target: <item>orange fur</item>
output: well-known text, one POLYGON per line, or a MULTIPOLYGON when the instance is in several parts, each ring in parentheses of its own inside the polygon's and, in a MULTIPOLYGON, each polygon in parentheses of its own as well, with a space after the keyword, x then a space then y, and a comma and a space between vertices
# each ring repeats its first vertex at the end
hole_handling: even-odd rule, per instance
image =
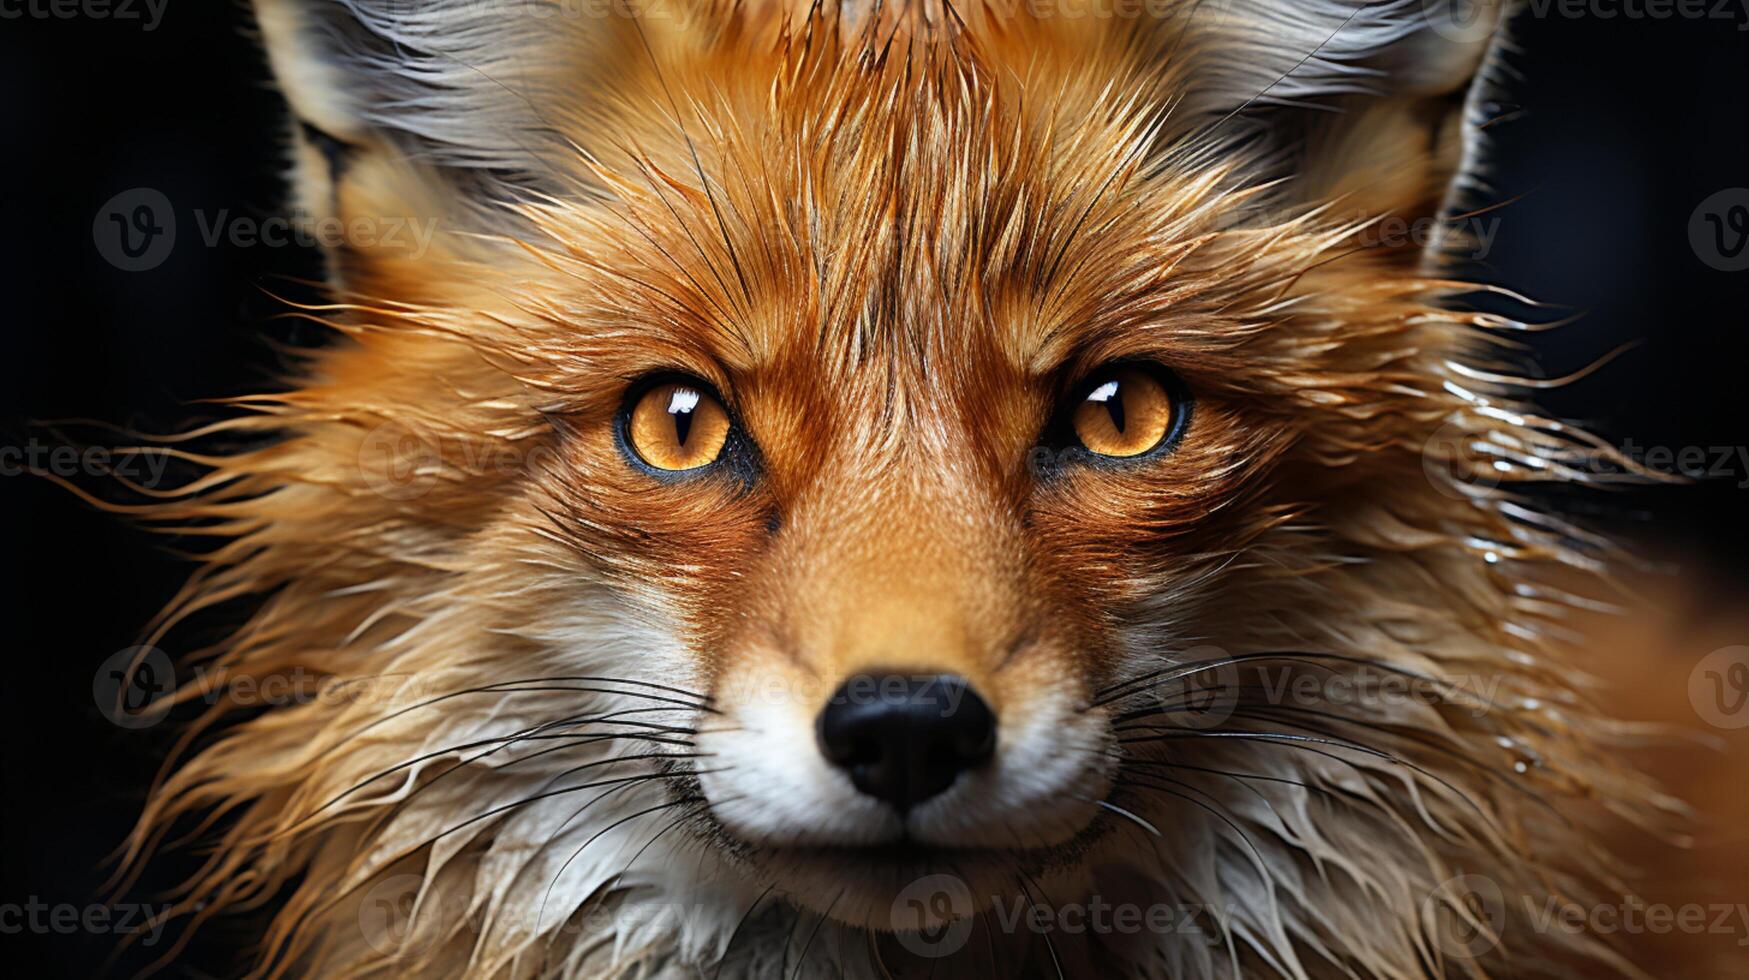
MULTIPOLYGON (((1385 216, 1435 214, 1465 162, 1456 102, 1480 53, 1452 77, 1378 97, 1337 88, 1332 115, 1296 149, 1232 138, 1252 123, 1203 90, 1246 33, 1220 17, 1050 18, 1024 6, 689 4, 538 31, 527 77, 489 64, 512 109, 469 117, 481 138, 539 119, 488 149, 434 140, 428 158, 321 86, 298 78, 300 5, 262 0, 264 28, 295 110, 352 145, 344 173, 305 148, 295 163, 305 205, 344 217, 439 214, 445 231, 428 255, 358 247, 334 254, 335 304, 308 311, 342 335, 302 366, 288 391, 241 400, 227 432, 276 434, 271 446, 203 460, 215 476, 150 515, 219 542, 152 636, 219 600, 253 595, 260 605, 213 658, 236 677, 304 670, 395 694, 297 703, 232 724, 222 703, 151 798, 129 857, 177 821, 217 813, 211 857, 180 898, 193 921, 284 900, 264 938, 263 973, 659 976, 715 968, 758 897, 830 925, 821 943, 851 975, 923 973, 885 933, 893 890, 933 865, 800 856, 735 828, 735 772, 713 777, 691 749, 752 690, 776 682, 787 712, 810 712, 848 674, 878 668, 945 670, 968 676, 1010 728, 1062 701, 1083 799, 1057 798, 965 874, 978 893, 1074 902, 1119 871, 1155 900, 1213 908, 1217 946, 1166 935, 1153 948, 1062 950, 1084 969, 1145 975, 1551 975, 1580 967, 1634 970, 1606 940, 1505 929, 1500 946, 1473 960, 1441 952, 1439 918, 1465 914, 1439 883, 1462 873, 1486 874, 1510 898, 1617 895, 1626 888, 1593 838, 1673 806, 1601 749, 1614 732, 1568 681, 1558 637, 1565 607, 1609 588, 1593 549, 1511 492, 1516 481, 1587 479, 1561 462, 1595 445, 1523 407, 1512 379, 1476 371, 1502 358, 1508 319, 1447 309, 1462 290, 1411 249, 1366 247, 1365 229, 1385 216), (1179 449, 1141 467, 1099 469, 1039 456, 1040 434, 1063 393, 1093 367, 1127 358, 1169 364, 1195 394, 1194 421, 1179 449), (759 449, 756 477, 661 483, 625 464, 611 426, 631 380, 674 369, 712 382, 759 449), (1241 706, 1229 730, 1278 738, 1137 743, 1124 711, 1174 698, 1100 700, 1100 691, 1176 666, 1274 650, 1322 654, 1230 665, 1241 706), (1357 672, 1361 660, 1441 685, 1434 702, 1384 702, 1351 717, 1246 710, 1256 682, 1357 672), (679 806, 618 828, 576 802, 519 806, 591 760, 612 770, 648 753, 655 792, 607 806, 679 806), (498 740, 583 713, 643 709, 662 730, 517 766, 498 740), (419 882, 413 935, 385 950, 359 927, 372 884, 406 873, 419 882), (714 910, 666 928, 578 926, 664 889, 714 910), (529 179, 514 204, 466 196, 500 172, 456 161, 524 151, 529 179), (1497 699, 1474 711, 1451 687, 1478 676, 1497 682, 1497 699), (652 701, 652 688, 574 679, 605 673, 692 692, 652 701), (867 884, 840 905, 845 876, 867 884)), ((789 961, 785 932, 760 930, 728 967, 760 976, 789 961)), ((975 944, 954 969, 998 971, 975 944)))

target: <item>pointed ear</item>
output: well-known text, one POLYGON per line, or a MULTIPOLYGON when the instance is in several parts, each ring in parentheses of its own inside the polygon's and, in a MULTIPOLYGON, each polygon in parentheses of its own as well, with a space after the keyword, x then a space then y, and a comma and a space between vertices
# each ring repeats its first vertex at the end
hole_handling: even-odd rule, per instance
MULTIPOLYGON (((511 206, 538 193, 589 193, 578 149, 617 85, 646 74, 653 44, 659 52, 686 15, 684 6, 664 0, 604 0, 590 5, 568 0, 521 0, 509 5, 471 0, 254 0, 259 28, 273 72, 293 114, 295 206, 312 220, 349 230, 358 222, 431 219, 437 226, 437 249, 455 251, 489 247, 470 232, 506 232, 520 222, 511 206)), ((321 236, 339 273, 384 254, 345 235, 321 236)))
POLYGON ((1193 63, 1185 105, 1222 144, 1256 162, 1253 179, 1289 178, 1282 191, 1291 203, 1334 203, 1339 218, 1380 218, 1372 243, 1407 261, 1419 261, 1426 247, 1451 246, 1458 239, 1437 222, 1476 181, 1479 95, 1495 68, 1511 0, 1202 0, 1216 9, 1199 22, 1190 14, 1188 56, 1193 63))

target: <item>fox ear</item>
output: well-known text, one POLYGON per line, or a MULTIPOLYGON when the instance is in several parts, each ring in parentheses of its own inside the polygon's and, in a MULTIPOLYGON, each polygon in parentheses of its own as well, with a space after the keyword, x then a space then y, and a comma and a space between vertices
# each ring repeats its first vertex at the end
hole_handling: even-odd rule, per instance
MULTIPOLYGON (((1204 0, 1212 11, 1188 14, 1190 74, 1186 106, 1211 138, 1257 162, 1253 178, 1291 177, 1282 192, 1300 203, 1336 202, 1338 214, 1353 218, 1399 218, 1414 222, 1441 216, 1477 182, 1478 89, 1488 85, 1512 0, 1204 0)), ((1407 235, 1395 251, 1407 260, 1420 259, 1421 249, 1407 235)))
MULTIPOLYGON (((569 0, 525 0, 509 5, 463 0, 253 0, 269 64, 292 111, 296 207, 313 220, 339 218, 341 228, 370 217, 431 218, 443 231, 497 232, 518 223, 512 204, 540 193, 588 191, 578 157, 592 117, 622 79, 639 76, 684 15, 683 7, 660 0, 613 0, 602 5, 598 16, 582 16, 569 0)), ((478 236, 445 235, 440 240, 448 249, 490 247, 478 236)), ((342 272, 351 257, 331 253, 342 272)))

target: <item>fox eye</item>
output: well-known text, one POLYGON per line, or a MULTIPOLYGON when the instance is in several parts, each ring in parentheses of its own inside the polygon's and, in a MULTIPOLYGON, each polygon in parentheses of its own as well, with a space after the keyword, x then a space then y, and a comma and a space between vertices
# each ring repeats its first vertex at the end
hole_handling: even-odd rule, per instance
POLYGON ((1113 365, 1098 370, 1079 386, 1080 398, 1071 408, 1069 419, 1073 432, 1084 448, 1097 455, 1118 458, 1136 457, 1151 452, 1168 441, 1180 427, 1185 406, 1184 401, 1175 390, 1177 383, 1164 369, 1149 365, 1113 365))
POLYGON ((733 424, 722 402, 701 382, 675 380, 656 384, 643 392, 631 407, 624 431, 626 440, 639 460, 657 470, 673 472, 696 470, 714 463, 722 453, 733 424))

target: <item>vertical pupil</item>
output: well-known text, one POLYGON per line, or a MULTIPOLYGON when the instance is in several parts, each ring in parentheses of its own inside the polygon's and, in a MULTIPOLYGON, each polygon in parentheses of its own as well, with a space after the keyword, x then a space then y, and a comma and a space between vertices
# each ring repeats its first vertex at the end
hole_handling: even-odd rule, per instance
POLYGON ((684 387, 676 387, 672 393, 667 410, 674 421, 677 445, 684 447, 688 440, 693 422, 693 413, 700 399, 700 392, 684 387))
POLYGON ((1115 430, 1121 434, 1125 429, 1124 400, 1121 393, 1106 402, 1106 406, 1115 430))
POLYGON ((687 442, 692 424, 693 417, 691 411, 683 410, 673 415, 675 426, 677 443, 683 447, 687 442))
POLYGON ((1116 432, 1122 434, 1125 429, 1125 414, 1120 380, 1114 379, 1102 384, 1089 393, 1088 400, 1103 403, 1116 432))

